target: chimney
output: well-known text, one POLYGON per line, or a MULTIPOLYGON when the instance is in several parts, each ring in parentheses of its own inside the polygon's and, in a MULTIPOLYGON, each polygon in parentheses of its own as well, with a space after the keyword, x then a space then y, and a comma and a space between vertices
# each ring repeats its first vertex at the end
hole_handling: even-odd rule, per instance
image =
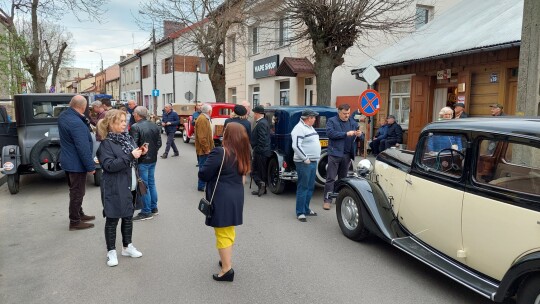
POLYGON ((126 57, 127 56, 123 55, 121 56, 120 57, 120 62, 124 61, 126 58, 126 57))
POLYGON ((185 28, 185 23, 172 21, 166 20, 163 21, 164 37, 168 37, 171 34, 175 32, 184 28, 185 28))

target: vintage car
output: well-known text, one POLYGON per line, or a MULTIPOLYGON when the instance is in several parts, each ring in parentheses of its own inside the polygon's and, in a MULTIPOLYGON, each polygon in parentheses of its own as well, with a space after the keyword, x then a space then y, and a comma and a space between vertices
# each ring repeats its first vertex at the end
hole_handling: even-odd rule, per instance
MULTIPOLYGON (((32 173, 36 173, 48 179, 59 179, 65 177, 65 173, 61 166, 60 151, 60 142, 58 126, 58 116, 65 110, 69 108, 69 103, 74 94, 21 94, 14 97, 15 122, 0 122, 0 130, 2 142, 0 142, 1 152, 1 165, 3 169, 3 174, 7 175, 8 188, 11 194, 19 193, 19 185, 20 175, 32 173), (16 127, 16 135, 13 133, 16 127)), ((94 141, 94 157, 97 167, 94 177, 94 184, 99 187, 102 173, 95 155, 98 146, 95 142, 95 135, 91 134, 94 141)))
MULTIPOLYGON (((193 113, 195 108, 195 104, 182 104, 174 103, 172 104, 171 104, 173 109, 178 115, 180 120, 180 124, 177 126, 177 130, 176 131, 181 133, 183 135, 185 128, 185 124, 193 113)), ((165 132, 164 131, 163 127, 161 124, 161 118, 160 116, 157 120, 156 118, 156 123, 161 130, 161 133, 165 132)))
MULTIPOLYGON (((217 103, 207 103, 212 106, 211 121, 214 139, 215 144, 220 144, 220 140, 223 134, 223 126, 226 119, 231 117, 235 104, 229 103, 221 103, 215 102, 217 103)), ((194 127, 194 123, 192 119, 192 115, 190 115, 187 120, 183 122, 183 127, 185 131, 182 135, 184 143, 189 143, 191 139, 194 139, 195 133, 194 127)))
POLYGON ((374 235, 474 291, 496 302, 515 296, 518 304, 540 304, 540 118, 471 118, 438 122, 427 125, 422 131, 415 151, 403 151, 392 148, 379 154, 373 167, 369 160, 363 160, 359 166, 359 176, 340 179, 335 186, 337 220, 344 235, 351 239, 361 241, 370 235, 374 235))
POLYGON ((311 109, 319 113, 313 127, 315 128, 319 135, 322 150, 320 159, 317 165, 316 180, 316 186, 324 186, 326 179, 327 155, 326 148, 328 145, 328 139, 326 135, 326 121, 330 118, 337 115, 337 109, 332 107, 312 106, 277 106, 265 108, 265 117, 268 121, 270 126, 270 131, 272 155, 269 159, 268 168, 268 188, 272 193, 279 194, 283 192, 287 182, 294 182, 298 179, 293 158, 294 152, 292 148, 292 144, 291 131, 299 122, 302 111, 306 109, 311 109))

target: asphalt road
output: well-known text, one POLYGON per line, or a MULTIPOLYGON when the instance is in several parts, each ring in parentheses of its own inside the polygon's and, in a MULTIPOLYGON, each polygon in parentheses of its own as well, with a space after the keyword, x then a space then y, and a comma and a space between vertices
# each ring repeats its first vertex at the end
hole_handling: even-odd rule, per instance
MULTIPOLYGON (((361 243, 353 242, 343 236, 336 221, 335 208, 329 211, 322 210, 322 190, 317 190, 312 201, 312 209, 319 213, 318 217, 308 218, 307 224, 296 221, 294 188, 279 196, 270 193, 260 198, 252 196, 246 184, 245 191, 244 225, 237 227, 237 240, 234 249, 233 264, 236 274, 234 283, 213 282, 211 275, 218 272, 218 258, 212 229, 204 225, 204 218, 195 208, 202 194, 196 191, 196 160, 193 143, 184 144, 178 136, 176 140, 180 150, 180 157, 159 160, 156 172, 158 185, 160 214, 152 220, 134 223, 133 243, 144 255, 138 259, 119 256, 119 265, 111 268, 106 265, 106 248, 103 234, 104 220, 101 216, 101 203, 98 188, 93 185, 89 175, 86 195, 83 205, 86 213, 96 215, 95 228, 83 231, 68 231, 68 190, 65 180, 55 181, 44 180, 38 176, 24 176, 21 181, 20 194, 10 196, 6 183, 0 187, 0 303, 297 303, 492 303, 377 239, 361 243)), ((121 248, 120 234, 118 230, 117 248, 121 248)))

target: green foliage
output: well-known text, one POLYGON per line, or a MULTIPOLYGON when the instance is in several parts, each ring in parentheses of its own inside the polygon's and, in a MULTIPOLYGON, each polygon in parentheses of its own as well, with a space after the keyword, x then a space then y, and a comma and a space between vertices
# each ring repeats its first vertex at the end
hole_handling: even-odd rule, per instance
POLYGON ((1 34, 0 35, 0 81, 4 86, 0 90, 10 95, 18 94, 22 92, 22 87, 21 85, 23 81, 28 83, 25 71, 22 65, 21 57, 26 43, 23 39, 15 39, 10 33, 6 32, 1 34))

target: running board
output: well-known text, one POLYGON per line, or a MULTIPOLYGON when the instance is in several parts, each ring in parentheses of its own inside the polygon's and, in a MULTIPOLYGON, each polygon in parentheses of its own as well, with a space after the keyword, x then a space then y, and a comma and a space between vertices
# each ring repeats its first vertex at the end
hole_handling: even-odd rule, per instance
POLYGON ((456 262, 448 258, 419 242, 411 237, 392 239, 392 245, 405 252, 420 261, 459 283, 493 301, 498 288, 499 287, 497 283, 482 277, 456 262))

